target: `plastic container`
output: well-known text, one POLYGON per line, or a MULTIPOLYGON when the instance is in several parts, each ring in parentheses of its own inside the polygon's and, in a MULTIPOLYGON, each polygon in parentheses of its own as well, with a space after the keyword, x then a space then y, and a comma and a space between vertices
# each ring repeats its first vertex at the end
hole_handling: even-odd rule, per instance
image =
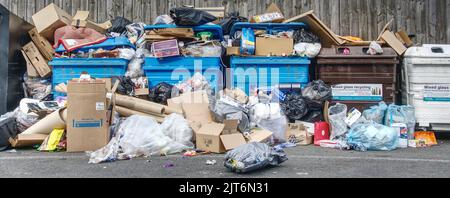
MULTIPOLYGON (((56 87, 59 83, 66 83, 71 80, 75 78, 79 78, 82 73, 86 72, 95 78, 110 78, 116 76, 121 76, 125 75, 129 61, 125 59, 115 58, 116 59, 102 58, 74 58, 70 59, 64 58, 54 58, 49 64, 53 67, 52 84, 52 88, 56 87)), ((54 97, 61 96, 65 96, 65 94, 60 93, 53 91, 54 97)))
POLYGON ((309 67, 310 61, 308 58, 290 57, 245 57, 233 56, 231 59, 230 75, 231 85, 234 88, 239 88, 249 94, 255 89, 261 89, 266 91, 270 91, 270 89, 276 87, 282 90, 299 89, 309 83, 310 80, 309 75, 309 67))
POLYGON ((397 80, 397 66, 399 62, 397 55, 392 48, 383 48, 383 54, 377 55, 370 55, 366 54, 368 47, 360 46, 344 46, 346 47, 328 48, 323 48, 317 59, 316 74, 317 79, 321 79, 327 84, 332 85, 333 91, 333 101, 346 104, 350 110, 354 107, 361 111, 377 104, 382 100, 389 104, 397 102, 397 97, 398 89, 396 84, 397 80))
MULTIPOLYGON (((223 73, 221 57, 190 57, 179 56, 175 57, 160 58, 152 57, 146 57, 143 69, 148 79, 150 89, 159 83, 164 82, 174 85, 191 78, 195 73, 200 72, 210 83, 211 87, 217 91, 223 87, 223 73)), ((144 28, 147 30, 170 28, 193 28, 195 33, 204 32, 212 32, 212 40, 218 40, 223 41, 223 33, 221 27, 217 25, 205 25, 192 27, 171 25, 151 25, 144 28)))
POLYGON ((402 87, 403 91, 402 96, 403 103, 415 107, 416 119, 420 127, 430 127, 434 130, 439 130, 450 131, 450 49, 450 45, 424 45, 421 47, 412 47, 407 50, 404 56, 404 63, 402 67, 402 76, 403 80, 402 87))
POLYGON ((211 88, 216 89, 216 91, 222 87, 223 87, 223 76, 221 63, 220 58, 212 57, 174 57, 170 58, 159 59, 153 58, 146 58, 144 68, 149 83, 149 87, 154 87, 160 83, 165 82, 169 84, 174 85, 187 80, 191 78, 195 73, 200 72, 210 83, 211 88))
MULTIPOLYGON (((274 56, 270 57, 262 56, 232 56, 230 62, 229 79, 227 79, 227 85, 233 88, 240 88, 249 94, 256 89, 267 91, 269 91, 274 88, 278 88, 283 91, 286 90, 299 89, 310 82, 309 70, 309 66, 311 62, 307 57, 278 57, 274 56)), ((254 30, 265 30, 269 34, 275 34, 282 31, 297 30, 303 29, 308 27, 303 23, 288 23, 284 24, 276 23, 251 23, 241 22, 235 24, 232 28, 230 35, 236 37, 238 31, 242 31, 243 28, 250 28, 254 30)))

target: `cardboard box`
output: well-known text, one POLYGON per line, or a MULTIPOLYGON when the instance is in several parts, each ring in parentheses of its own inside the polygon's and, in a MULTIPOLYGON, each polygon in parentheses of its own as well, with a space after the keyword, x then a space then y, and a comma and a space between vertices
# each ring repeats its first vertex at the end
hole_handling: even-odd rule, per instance
POLYGON ((51 42, 54 40, 54 32, 59 28, 64 26, 71 25, 72 21, 72 16, 57 6, 53 3, 52 3, 35 14, 32 17, 33 22, 37 29, 38 33, 51 42))
POLYGON ((285 18, 282 12, 278 6, 274 3, 272 3, 268 8, 264 14, 253 16, 250 21, 252 23, 270 23, 268 22, 276 23, 280 23, 284 21, 285 19, 285 18))
POLYGON ((202 125, 196 134, 196 143, 197 149, 202 149, 200 150, 216 153, 223 153, 226 151, 220 137, 222 133, 225 126, 224 124, 212 123, 205 123, 207 124, 202 124, 202 125))
POLYGON ((273 133, 267 130, 262 129, 258 128, 254 128, 256 129, 252 129, 251 132, 247 138, 248 138, 248 142, 258 142, 263 143, 269 141, 270 139, 273 135, 273 133))
POLYGON ((71 81, 68 82, 67 121, 67 152, 74 152, 95 151, 105 146, 110 141, 109 132, 109 117, 106 96, 107 92, 105 80, 77 81, 71 81))
POLYGON ((90 14, 89 11, 77 11, 77 12, 73 18, 72 21, 72 26, 76 27, 80 27, 89 28, 96 30, 98 32, 103 34, 107 32, 108 29, 112 27, 112 25, 111 21, 106 21, 105 23, 99 24, 93 22, 88 20, 89 14, 90 14))
POLYGON ((231 56, 236 55, 236 56, 240 55, 240 47, 227 47, 227 56, 231 56))
POLYGON ((41 36, 38 32, 36 28, 33 28, 33 29, 29 31, 29 34, 34 43, 37 47, 46 60, 52 60, 53 56, 55 53, 55 51, 49 41, 45 38, 41 36))
POLYGON ((178 40, 176 39, 172 39, 174 40, 168 40, 164 41, 156 42, 152 44, 152 50, 155 57, 160 58, 171 57, 175 56, 179 56, 180 54, 178 43, 178 40))
POLYGON ((187 120, 195 122, 204 123, 214 122, 209 108, 209 103, 208 94, 204 91, 193 92, 184 94, 178 97, 172 98, 168 100, 168 106, 175 109, 182 109, 187 120))
POLYGON ((220 138, 225 149, 227 151, 234 149, 247 143, 244 137, 241 133, 237 133, 235 134, 221 135, 220 138))
POLYGON ((401 56, 402 55, 406 52, 407 49, 400 40, 396 37, 394 33, 388 30, 387 30, 382 34, 381 39, 383 40, 392 48, 397 52, 397 54, 401 56))
POLYGON ((239 133, 238 129, 239 121, 240 120, 224 120, 224 122, 223 122, 225 126, 223 131, 222 133, 223 135, 234 134, 239 133))
POLYGON ((302 22, 309 26, 310 29, 312 33, 313 33, 319 37, 321 41, 322 47, 326 47, 328 48, 333 46, 334 45, 341 45, 345 43, 346 42, 342 40, 316 16, 314 15, 314 11, 312 10, 305 13, 286 20, 282 23, 298 22, 302 22))
POLYGON ((300 145, 304 145, 304 146, 313 144, 313 135, 309 134, 306 128, 303 124, 299 124, 297 123, 295 124, 289 124, 286 133, 286 138, 288 141, 288 142, 300 145))
POLYGON ((293 39, 283 38, 271 38, 257 37, 256 40, 256 55, 259 56, 286 56, 292 54, 294 47, 294 41, 293 39))
POLYGON ((36 46, 33 42, 31 42, 29 43, 23 47, 23 50, 34 67, 41 77, 46 77, 50 76, 51 72, 52 72, 51 69, 47 63, 47 62, 41 54, 36 46))
POLYGON ((22 49, 21 52, 26 62, 27 71, 27 75, 30 77, 38 77, 40 76, 38 72, 36 70, 31 62, 31 61, 27 56, 26 54, 22 49))
POLYGON ((31 146, 35 145, 42 144, 48 136, 49 135, 43 134, 19 134, 17 137, 9 139, 9 142, 13 148, 18 148, 31 146))

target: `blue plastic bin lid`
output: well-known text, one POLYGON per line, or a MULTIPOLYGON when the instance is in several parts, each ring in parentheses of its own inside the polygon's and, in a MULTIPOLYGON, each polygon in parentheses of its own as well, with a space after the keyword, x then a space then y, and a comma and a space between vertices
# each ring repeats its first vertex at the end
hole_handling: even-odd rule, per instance
MULTIPOLYGON (((96 50, 97 49, 112 50, 116 48, 121 47, 131 48, 135 49, 135 46, 131 43, 127 37, 122 36, 120 37, 115 37, 109 38, 105 41, 99 44, 92 45, 83 47, 79 49, 72 51, 74 52, 78 52, 80 51, 87 52, 92 49, 96 50)), ((62 44, 54 51, 57 53, 61 53, 66 52, 66 50, 62 44)))
POLYGON ((211 25, 191 26, 180 26, 165 24, 161 24, 157 25, 151 25, 145 26, 145 30, 163 29, 168 28, 193 28, 194 32, 198 33, 199 32, 204 32, 204 31, 213 33, 214 37, 213 39, 219 40, 222 41, 224 40, 222 27, 218 25, 211 25))
POLYGON ((293 30, 306 29, 309 27, 305 24, 300 22, 286 23, 255 23, 243 22, 239 22, 234 24, 230 32, 230 36, 234 36, 237 31, 241 31, 244 28, 250 28, 258 30, 267 30, 269 34, 270 33, 274 31, 282 31, 293 30))

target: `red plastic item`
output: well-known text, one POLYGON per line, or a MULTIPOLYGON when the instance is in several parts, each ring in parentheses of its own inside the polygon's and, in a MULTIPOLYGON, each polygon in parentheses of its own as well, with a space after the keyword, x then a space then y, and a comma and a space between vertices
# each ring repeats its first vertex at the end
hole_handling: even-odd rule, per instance
POLYGON ((316 146, 320 146, 320 145, 319 141, 324 140, 330 140, 330 127, 328 123, 326 122, 319 122, 315 123, 314 143, 316 146))

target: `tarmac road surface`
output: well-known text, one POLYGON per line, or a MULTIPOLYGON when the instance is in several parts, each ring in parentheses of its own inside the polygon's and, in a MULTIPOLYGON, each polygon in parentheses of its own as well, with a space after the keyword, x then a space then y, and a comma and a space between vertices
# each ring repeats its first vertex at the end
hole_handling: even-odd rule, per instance
POLYGON ((450 141, 445 141, 439 141, 439 146, 422 149, 405 149, 388 152, 368 152, 342 151, 311 146, 291 148, 286 150, 289 160, 278 167, 266 169, 249 174, 241 175, 228 172, 223 165, 223 155, 208 155, 192 157, 184 157, 180 154, 164 157, 141 158, 132 160, 101 164, 88 164, 88 156, 83 153, 76 154, 70 153, 40 153, 32 150, 0 153, 0 177, 31 178, 60 178, 64 177, 87 178, 95 177, 106 178, 156 178, 233 178, 237 177, 274 178, 320 178, 324 177, 341 178, 360 178, 373 177, 378 178, 393 177, 397 178, 436 177, 450 177, 450 141), (206 165, 206 160, 217 160, 217 165, 206 165), (169 163, 175 166, 168 168, 163 167, 169 163))

